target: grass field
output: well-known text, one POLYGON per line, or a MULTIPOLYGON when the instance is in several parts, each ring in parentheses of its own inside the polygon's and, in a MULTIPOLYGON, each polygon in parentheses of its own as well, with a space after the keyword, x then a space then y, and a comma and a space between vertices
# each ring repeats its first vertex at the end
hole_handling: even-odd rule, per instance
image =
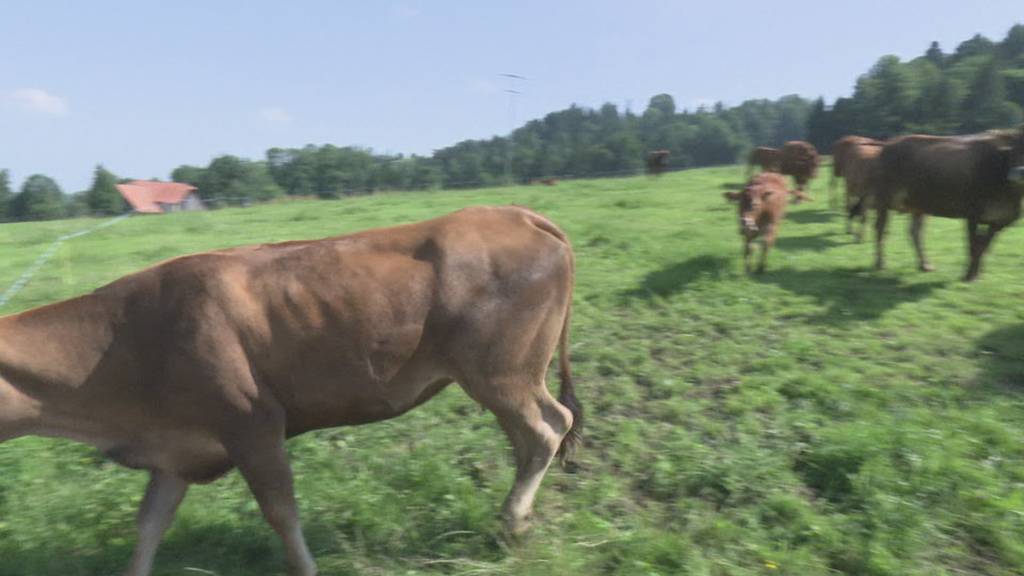
MULTIPOLYGON (((502 574, 741 575, 749 574, 1008 575, 1024 572, 1024 231, 1015 226, 997 238, 978 283, 960 283, 967 252, 962 222, 931 219, 925 236, 937 273, 917 273, 903 217, 897 217, 888 245, 889 271, 875 272, 871 243, 856 244, 843 232, 841 215, 827 210, 822 177, 813 188, 817 201, 792 208, 763 277, 743 275, 735 212, 720 193, 742 179, 740 167, 679 172, 661 177, 564 182, 556 186, 371 196, 339 201, 305 201, 213 212, 138 218, 66 243, 39 275, 1 313, 10 313, 91 290, 126 273, 177 254, 247 243, 318 237, 431 217, 468 205, 512 202, 528 205, 557 221, 574 241, 578 264, 572 350, 578 393, 588 412, 586 443, 574 474, 552 468, 538 496, 535 528, 525 542, 509 550, 499 540, 498 510, 512 479, 511 448, 490 414, 482 412, 454 385, 430 403, 392 422, 312 433, 289 443, 307 535, 324 575, 502 574)), ((0 446, 0 575, 111 575, 125 566, 134 539, 134 516, 146 476, 105 463, 87 446, 27 437, 0 446)), ((217 483, 192 489, 158 556, 156 574, 263 575, 283 572, 283 552, 236 472, 217 483)), ((81 221, 0 225, 0 290, 5 289, 57 235, 94 224, 81 221)))

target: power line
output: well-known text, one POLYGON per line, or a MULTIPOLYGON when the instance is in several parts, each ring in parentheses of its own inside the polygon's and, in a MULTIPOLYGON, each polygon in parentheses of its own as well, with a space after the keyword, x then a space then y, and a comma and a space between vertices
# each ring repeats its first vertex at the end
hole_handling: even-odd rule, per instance
POLYGON ((65 241, 87 235, 99 230, 116 224, 131 216, 131 212, 122 215, 106 221, 89 228, 61 236, 51 243, 15 281, 7 290, 0 295, 0 307, 5 305, 24 288, 33 277, 56 253, 59 248, 65 241))
POLYGON ((516 118, 515 99, 524 93, 518 88, 518 83, 525 81, 526 77, 518 74, 508 73, 502 73, 498 75, 508 80, 508 87, 504 91, 508 96, 509 132, 509 136, 506 140, 505 179, 507 185, 513 184, 512 168, 513 144, 512 135, 516 128, 516 118))

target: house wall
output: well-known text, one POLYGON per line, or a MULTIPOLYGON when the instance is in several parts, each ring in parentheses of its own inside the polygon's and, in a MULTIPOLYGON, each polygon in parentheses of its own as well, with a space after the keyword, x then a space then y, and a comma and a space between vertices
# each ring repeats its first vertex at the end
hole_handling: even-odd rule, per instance
POLYGON ((197 194, 191 194, 179 205, 178 209, 187 211, 204 210, 205 206, 204 204, 197 194))

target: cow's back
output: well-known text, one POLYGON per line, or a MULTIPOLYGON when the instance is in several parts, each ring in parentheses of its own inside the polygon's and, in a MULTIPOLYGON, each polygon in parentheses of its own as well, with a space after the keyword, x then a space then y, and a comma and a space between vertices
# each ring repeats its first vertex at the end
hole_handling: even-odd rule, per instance
POLYGON ((924 135, 910 135, 894 139, 885 146, 880 157, 881 175, 888 200, 894 208, 921 212, 937 216, 958 218, 967 217, 981 217, 993 201, 1001 206, 999 212, 1013 212, 1001 209, 1012 204, 1013 199, 1007 194, 1006 177, 1008 169, 997 146, 999 142, 986 134, 963 137, 947 137, 924 135))
POLYGON ((191 368, 235 360, 247 363, 259 387, 274 395, 289 414, 289 430, 297 433, 311 428, 367 422, 397 416, 425 399, 435 383, 456 378, 458 356, 478 342, 470 335, 531 312, 531 304, 542 304, 546 294, 571 291, 571 251, 562 233, 547 220, 523 208, 472 208, 430 221, 315 241, 238 248, 181 258, 149 270, 148 289, 163 305, 146 313, 157 322, 170 321, 159 348, 175 351, 169 362, 186 368, 171 371, 166 378, 180 380, 172 386, 213 386, 197 394, 235 398, 261 392, 220 388, 222 383, 202 382, 191 368))

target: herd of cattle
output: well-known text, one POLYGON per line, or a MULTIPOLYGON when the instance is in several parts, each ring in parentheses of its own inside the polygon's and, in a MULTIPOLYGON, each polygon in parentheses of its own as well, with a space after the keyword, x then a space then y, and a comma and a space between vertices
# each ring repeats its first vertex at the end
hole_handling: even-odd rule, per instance
MULTIPOLYGON (((513 445, 517 472, 503 509, 507 532, 517 535, 527 527, 535 494, 553 458, 570 456, 580 438, 583 411, 574 391, 567 354, 575 259, 565 234, 544 216, 520 207, 475 207, 423 222, 325 239, 233 248, 177 258, 125 277, 84 296, 0 318, 0 441, 27 435, 66 437, 91 444, 122 465, 148 470, 151 477, 138 515, 138 540, 126 575, 145 576, 151 572, 156 550, 190 484, 209 482, 238 467, 270 524, 283 541, 292 575, 311 576, 317 572, 299 521, 284 439, 315 429, 385 420, 419 406, 454 381, 496 417, 513 445), (544 377, 557 349, 561 386, 557 400, 549 394, 544 377)), ((930 269, 919 239, 925 214, 967 219, 971 257, 966 279, 977 277, 981 256, 999 230, 1018 219, 1024 186, 1024 128, 957 137, 907 136, 883 142, 857 137, 842 138, 834 147, 834 176, 846 178, 849 215, 862 218, 870 207, 878 212, 878 267, 883 266, 882 244, 889 210, 909 211, 921 269, 930 269)), ((738 202, 748 271, 752 240, 763 235, 760 271, 789 200, 801 201, 818 165, 818 153, 806 142, 790 142, 780 150, 758 148, 750 163, 765 170, 727 198, 738 202), (787 191, 786 174, 796 179, 796 191, 787 191)), ((648 168, 655 173, 666 168, 667 151, 653 153, 648 168)))
MULTIPOLYGON (((852 220, 859 220, 858 241, 862 238, 869 209, 876 210, 876 268, 884 268, 884 241, 890 211, 906 212, 911 216, 910 230, 920 269, 925 272, 933 269, 925 254, 922 239, 925 216, 967 219, 969 261, 964 279, 972 282, 980 272, 981 259, 997 233, 1019 218, 1024 190, 1024 127, 959 136, 906 135, 884 141, 854 135, 842 137, 832 145, 833 169, 829 195, 831 200, 837 178, 844 178, 846 186, 847 231, 852 231, 852 220)), ((804 190, 809 180, 814 177, 819 161, 818 153, 809 142, 788 142, 780 149, 760 147, 753 150, 748 161, 748 178, 757 166, 763 171, 750 179, 743 191, 726 193, 726 198, 739 204, 740 232, 744 241, 744 260, 748 272, 752 242, 761 237, 763 247, 758 271, 763 271, 767 252, 772 247, 790 195, 797 202, 807 198, 804 190), (788 191, 782 175, 792 176, 797 186, 795 191, 788 191)))

